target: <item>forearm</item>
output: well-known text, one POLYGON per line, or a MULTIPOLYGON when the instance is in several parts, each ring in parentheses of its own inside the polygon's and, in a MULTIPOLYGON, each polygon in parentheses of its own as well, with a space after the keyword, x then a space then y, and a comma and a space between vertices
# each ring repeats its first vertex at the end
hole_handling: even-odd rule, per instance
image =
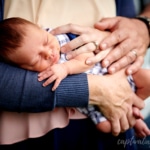
POLYGON ((46 87, 42 87, 42 83, 37 81, 37 73, 28 71, 18 68, 7 65, 3 63, 0 63, 0 71, 1 69, 0 76, 1 81, 0 84, 0 109, 5 110, 23 112, 39 112, 51 110, 55 107, 59 106, 60 108, 61 106, 68 107, 82 107, 87 106, 88 102, 88 93, 87 76, 86 74, 82 74, 74 76, 70 76, 63 80, 60 85, 55 92, 52 92, 51 89, 53 85, 51 83, 50 85, 46 87))

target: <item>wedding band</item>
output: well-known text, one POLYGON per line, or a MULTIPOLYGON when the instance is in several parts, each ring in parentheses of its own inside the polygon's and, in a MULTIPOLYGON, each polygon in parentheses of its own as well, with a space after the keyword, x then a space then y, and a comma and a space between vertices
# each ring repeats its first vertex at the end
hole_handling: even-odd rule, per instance
POLYGON ((99 47, 99 42, 95 41, 91 42, 94 44, 95 48, 96 51, 99 47))
POLYGON ((132 53, 137 59, 137 55, 138 56, 136 51, 135 50, 131 50, 132 53))

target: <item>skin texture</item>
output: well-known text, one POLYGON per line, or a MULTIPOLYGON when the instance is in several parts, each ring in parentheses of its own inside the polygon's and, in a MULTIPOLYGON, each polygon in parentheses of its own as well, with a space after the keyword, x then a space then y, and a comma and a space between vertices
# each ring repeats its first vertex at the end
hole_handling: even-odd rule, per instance
POLYGON ((24 38, 24 42, 23 43, 17 50, 12 53, 9 54, 9 58, 12 62, 25 69, 39 71, 39 72, 44 70, 49 66, 53 65, 54 64, 58 61, 60 57, 59 52, 60 54, 60 47, 58 42, 56 38, 55 37, 39 27, 35 25, 28 25, 28 26, 24 28, 27 30, 26 35, 24 38))
MULTIPOLYGON (((129 127, 133 127, 136 121, 136 117, 133 114, 132 106, 142 109, 144 105, 143 101, 134 94, 131 89, 126 78, 125 71, 123 70, 118 72, 113 75, 100 76, 90 75, 88 77, 89 88, 90 94, 89 96, 90 100, 89 104, 97 104, 102 112, 111 123, 112 129, 112 134, 117 135, 122 131, 126 131, 129 127), (106 87, 106 83, 110 83, 107 85, 106 87), (96 83, 100 83, 101 87, 100 85, 96 83), (119 82, 118 80, 119 77, 119 82)), ((34 26, 27 26, 27 35, 24 40, 24 45, 16 51, 15 56, 14 53, 9 56, 11 60, 15 59, 15 63, 19 64, 20 67, 31 70, 43 71, 47 66, 52 65, 58 61, 59 57, 57 57, 58 52, 59 54, 60 49, 56 40, 52 35, 50 35, 45 31, 37 27, 33 29, 34 26), (34 37, 40 37, 38 40, 34 37), (51 44, 53 41, 55 44, 51 44), (24 56, 27 58, 24 60, 24 56), (54 52, 56 50, 57 54, 54 52), (57 45, 56 47, 53 45, 57 45)), ((102 38, 99 30, 87 27, 86 30, 88 34, 83 36, 88 38, 89 36, 93 38, 94 41, 98 36, 102 38)), ((94 49, 94 45, 91 41, 88 46, 94 49)), ((82 29, 82 27, 78 26, 79 29, 82 29)))
MULTIPOLYGON (((139 96, 143 98, 144 99, 145 99, 150 96, 150 79, 149 81, 150 74, 150 70, 146 69, 139 69, 136 73, 132 75, 132 76, 137 88, 136 94, 141 95, 139 96)), ((150 131, 148 127, 144 121, 143 122, 143 117, 141 113, 141 119, 137 119, 134 127, 135 132, 136 136, 141 137, 139 138, 143 138, 149 135, 150 135, 150 131)), ((102 123, 98 124, 97 128, 99 128, 103 131, 107 133, 111 132, 111 126, 110 122, 106 121, 104 122, 100 122, 102 123)), ((133 107, 133 112, 136 112, 137 110, 137 108, 135 107, 133 107)))
POLYGON ((112 73, 130 64, 131 64, 127 69, 127 74, 131 74, 137 71, 141 66, 143 62, 143 59, 145 55, 147 48, 149 44, 149 34, 146 25, 142 22, 136 19, 130 19, 122 17, 116 17, 112 18, 105 18, 103 19, 99 22, 95 24, 95 28, 99 29, 100 30, 110 30, 111 33, 109 37, 105 38, 100 44, 100 49, 104 50, 109 47, 115 46, 113 50, 107 56, 102 62, 103 66, 109 66, 109 72, 112 73), (132 52, 132 50, 136 51, 137 55, 136 57, 132 52), (118 60, 117 61, 117 62, 114 61, 118 60))
MULTIPOLYGON (((103 50, 105 50, 111 47, 112 49, 110 52, 102 62, 103 67, 109 67, 108 70, 111 74, 127 66, 126 73, 129 74, 135 73, 142 65, 145 53, 146 53, 148 45, 150 40, 149 37, 149 33, 146 26, 143 22, 136 19, 130 19, 123 17, 115 17, 113 18, 105 18, 95 24, 94 27, 99 30, 108 30, 112 33, 99 42, 99 48, 96 52, 95 56, 87 59, 86 63, 91 64, 93 64, 99 61, 99 52, 103 50), (137 56, 132 52, 130 51, 134 50, 137 54, 137 56)), ((86 35, 90 33, 87 29, 81 28, 80 29, 75 25, 71 24, 67 24, 67 25, 59 27, 58 27, 51 32, 54 34, 58 34, 67 32, 71 32, 80 35, 80 36, 70 42, 62 47, 61 50, 63 52, 68 53, 68 58, 72 58, 79 54, 84 52, 95 51, 95 50, 89 48, 87 43, 98 40, 98 37, 97 39, 93 37, 84 39, 85 34, 86 35), (76 48, 77 50, 75 51, 71 51, 71 50, 76 48)))
MULTIPOLYGON (((91 83, 91 87, 89 87, 92 92, 90 96, 91 97, 90 102, 92 104, 98 104, 100 108, 101 112, 103 112, 104 116, 111 122, 112 132, 114 135, 118 135, 120 131, 124 131, 130 127, 133 127, 136 121, 136 117, 133 116, 133 113, 132 106, 134 106, 138 108, 140 108, 144 107, 144 104, 138 96, 133 93, 129 85, 124 77, 126 77, 125 73, 122 69, 122 71, 118 71, 118 72, 112 75, 106 75, 102 77, 104 79, 100 81, 99 80, 101 79, 99 78, 98 77, 96 82, 100 82, 101 87, 97 85, 97 88, 93 87, 92 86, 93 83, 91 83), (97 98, 100 96, 98 95, 92 94, 93 92, 97 93, 97 90, 102 92, 99 92, 101 99, 97 98), (120 89, 127 92, 128 93, 125 97, 124 93, 121 92, 120 89), (106 82, 109 87, 109 89, 108 91, 106 87, 106 82), (104 96, 106 101, 104 103, 103 101, 102 103, 104 96), (113 84, 118 85, 114 87, 115 86, 113 84), (114 93, 115 95, 115 100, 114 97, 114 93), (107 90, 107 94, 105 91, 107 90), (95 98, 96 100, 96 101, 94 100, 95 98), (118 80, 119 77, 119 82, 118 80), (117 91, 119 92, 114 92, 117 91)), ((92 77, 91 75, 91 77, 89 76, 91 79, 92 77)))

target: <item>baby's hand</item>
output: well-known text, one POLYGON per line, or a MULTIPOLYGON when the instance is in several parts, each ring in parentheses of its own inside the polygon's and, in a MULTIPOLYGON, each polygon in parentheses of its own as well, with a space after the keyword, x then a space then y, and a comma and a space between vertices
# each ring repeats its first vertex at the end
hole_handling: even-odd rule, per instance
POLYGON ((45 79, 47 79, 43 84, 44 87, 53 82, 54 81, 55 81, 54 85, 52 89, 52 91, 56 90, 56 89, 59 85, 62 80, 68 75, 66 68, 64 64, 54 64, 53 66, 49 67, 44 71, 38 74, 38 80, 41 81, 45 79))
POLYGON ((139 119, 138 119, 134 127, 135 133, 137 137, 143 138, 150 135, 150 130, 147 125, 143 120, 139 119))

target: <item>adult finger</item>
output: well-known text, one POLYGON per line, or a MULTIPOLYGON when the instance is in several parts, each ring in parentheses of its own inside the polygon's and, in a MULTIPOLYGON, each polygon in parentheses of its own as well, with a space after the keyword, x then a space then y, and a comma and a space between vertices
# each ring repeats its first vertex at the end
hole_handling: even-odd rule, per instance
POLYGON ((120 120, 121 132, 124 132, 129 129, 130 125, 129 127, 129 124, 128 120, 125 113, 124 116, 121 117, 120 120))
MULTIPOLYGON (((132 68, 130 68, 130 72, 129 71, 130 75, 132 73, 131 71, 135 71, 136 68, 137 71, 141 66, 142 64, 140 59, 137 59, 137 55, 134 54, 133 51, 133 50, 131 51, 121 58, 116 62, 109 66, 108 71, 109 73, 113 73, 120 70, 121 69, 132 64, 132 62, 133 64, 135 60, 137 63, 135 63, 135 67, 134 65, 132 68), (131 70, 131 69, 135 69, 134 70, 131 70)), ((134 50, 135 53, 137 51, 135 50, 134 50)), ((104 63, 106 62, 102 62, 102 64, 104 63)))
POLYGON ((112 129, 112 133, 114 136, 118 136, 121 131, 120 124, 120 122, 118 118, 114 118, 114 120, 109 120, 111 121, 112 129))
POLYGON ((140 69, 144 61, 144 57, 142 56, 141 56, 137 57, 137 59, 130 65, 129 66, 128 68, 127 66, 126 72, 128 75, 132 74, 138 71, 139 69, 139 67, 140 69))
MULTIPOLYGON (((128 53, 131 52, 132 49, 133 51, 136 45, 132 44, 131 45, 129 40, 124 40, 123 42, 117 45, 116 44, 116 48, 115 46, 114 49, 110 51, 110 52, 104 60, 103 63, 104 65, 109 65, 116 61, 122 58, 127 55, 127 60, 130 59, 129 63, 128 64, 132 62, 136 59, 135 55, 132 53, 128 53), (109 64, 108 63, 109 61, 109 64)), ((108 66, 104 66, 106 67, 108 66)))
POLYGON ((114 17, 116 18, 104 18, 102 19, 98 22, 94 24, 94 27, 100 30, 107 30, 105 29, 109 30, 107 29, 112 29, 116 24, 119 20, 119 17, 114 17))
POLYGON ((128 36, 126 32, 124 32, 120 29, 117 29, 119 30, 115 30, 113 33, 112 31, 109 37, 108 35, 105 39, 104 38, 100 44, 100 49, 104 50, 105 49, 113 46, 119 43, 120 43, 125 40, 127 36, 128 36))
MULTIPOLYGON (((73 51, 68 52, 66 55, 67 60, 71 59, 75 57, 80 54, 84 53, 93 52, 96 48, 95 44, 92 42, 88 42, 90 43, 85 44, 82 46, 73 51)), ((72 42, 71 45, 73 45, 72 42)), ((69 49, 68 47, 67 49, 69 49)))
MULTIPOLYGON (((95 42, 95 37, 91 36, 87 36, 86 32, 85 34, 83 34, 72 40, 63 46, 61 48, 61 52, 65 53, 67 52, 71 52, 69 51, 74 50, 78 51, 77 53, 79 54, 87 52, 96 50, 97 48, 97 46, 95 42)), ((70 53, 71 55, 73 54, 71 53, 70 53)))
POLYGON ((108 49, 104 51, 101 51, 94 56, 89 58, 86 60, 86 64, 91 64, 89 65, 94 64, 100 62, 101 60, 105 58, 110 51, 112 49, 108 49))
POLYGON ((88 28, 85 28, 85 27, 74 24, 70 24, 72 23, 64 25, 63 25, 53 29, 50 33, 54 34, 55 35, 60 34, 71 33, 75 34, 80 35, 80 34, 88 31, 88 28))
MULTIPOLYGON (((131 110, 127 112, 127 116, 129 125, 130 128, 134 126, 136 122, 137 116, 135 117, 134 113, 132 112, 134 111, 132 107, 131 110)), ((139 115, 138 118, 140 118, 139 115)), ((137 113, 137 115, 138 115, 138 114, 137 113)))

